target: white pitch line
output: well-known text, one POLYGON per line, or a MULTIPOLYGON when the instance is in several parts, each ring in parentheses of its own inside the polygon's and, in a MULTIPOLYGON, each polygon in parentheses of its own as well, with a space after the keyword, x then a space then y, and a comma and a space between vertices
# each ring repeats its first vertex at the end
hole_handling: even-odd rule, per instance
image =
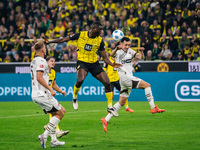
MULTIPOLYGON (((24 115, 14 116, 10 116, 0 117, 0 119, 5 118, 3 119, 8 118, 19 118, 24 117, 37 116, 46 115, 44 114, 34 114, 30 115, 24 115)), ((104 111, 106 110, 93 110, 89 111, 80 111, 70 112, 66 112, 66 114, 77 113, 88 113, 93 112, 104 111)))

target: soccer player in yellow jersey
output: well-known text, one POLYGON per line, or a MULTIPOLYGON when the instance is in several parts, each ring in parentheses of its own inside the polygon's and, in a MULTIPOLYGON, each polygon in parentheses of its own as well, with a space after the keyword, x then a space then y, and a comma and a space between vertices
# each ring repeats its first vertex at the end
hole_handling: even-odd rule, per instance
MULTIPOLYGON (((56 73, 54 69, 53 69, 55 65, 55 58, 53 57, 49 57, 46 59, 49 69, 49 86, 58 92, 65 96, 66 96, 66 92, 61 90, 56 83, 56 73)), ((63 136, 68 134, 69 132, 69 130, 64 131, 59 129, 59 127, 57 124, 56 131, 56 135, 59 139, 60 138, 63 136)), ((49 114, 49 121, 51 118, 51 114, 49 114)), ((47 125, 45 125, 44 128, 45 130, 47 127, 47 125)))
MULTIPOLYGON (((106 72, 109 78, 111 83, 111 87, 113 95, 114 98, 114 92, 113 94, 114 88, 115 87, 119 92, 121 88, 120 85, 119 80, 118 69, 111 66, 105 63, 104 64, 104 69, 106 72)), ((125 108, 125 111, 129 111, 131 113, 135 112, 133 111, 135 110, 130 109, 128 105, 128 100, 127 98, 125 105, 124 104, 125 108)), ((108 105, 108 109, 110 107, 112 107, 112 100, 108 101, 107 100, 108 105)), ((110 57, 109 58, 112 63, 114 62, 114 58, 110 57)))
MULTIPOLYGON (((112 94, 110 80, 98 61, 97 56, 97 52, 98 50, 103 59, 107 64, 117 68, 123 65, 115 63, 113 63, 110 61, 106 54, 105 49, 105 45, 103 39, 100 37, 103 27, 100 22, 94 22, 91 26, 91 30, 89 31, 82 31, 71 36, 57 39, 55 39, 48 41, 48 39, 47 38, 43 36, 44 40, 48 43, 59 43, 66 42, 70 40, 77 40, 77 80, 74 86, 73 99, 73 106, 76 111, 78 108, 77 96, 82 84, 86 77, 88 73, 89 72, 105 86, 105 94, 108 101, 112 100, 112 94)), ((118 116, 118 113, 116 113, 115 109, 116 108, 112 107, 106 110, 115 116, 118 116)))

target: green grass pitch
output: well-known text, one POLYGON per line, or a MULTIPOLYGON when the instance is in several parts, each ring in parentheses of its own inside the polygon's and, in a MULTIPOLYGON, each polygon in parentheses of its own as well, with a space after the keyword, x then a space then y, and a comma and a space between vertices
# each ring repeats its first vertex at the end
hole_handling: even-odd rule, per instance
MULTIPOLYGON (((55 148, 55 149, 78 150, 152 150, 156 149, 165 150, 200 150, 200 102, 156 102, 160 108, 166 109, 166 112, 159 114, 150 114, 150 111, 148 102, 129 102, 129 107, 134 109, 135 113, 129 113, 124 110, 123 106, 119 112, 119 117, 112 118, 108 126, 108 133, 104 132, 101 122, 101 118, 106 116, 106 102, 79 102, 79 110, 77 111, 73 110, 71 102, 60 102, 66 108, 67 112, 60 124, 60 128, 64 130, 70 130, 70 133, 66 136, 63 137, 59 140, 67 142, 64 146, 55 148)), ((0 150, 37 150, 41 149, 37 136, 43 132, 43 125, 47 124, 48 118, 38 106, 32 102, 0 102, 0 150)), ((47 149, 50 149, 50 137, 46 143, 47 149)))

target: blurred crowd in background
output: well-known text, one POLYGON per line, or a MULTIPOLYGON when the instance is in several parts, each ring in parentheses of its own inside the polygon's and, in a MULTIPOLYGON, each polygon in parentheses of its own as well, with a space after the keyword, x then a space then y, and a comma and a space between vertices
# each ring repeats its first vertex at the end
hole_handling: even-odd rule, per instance
MULTIPOLYGON (((93 21, 100 21, 104 27, 101 36, 104 40, 107 52, 109 52, 116 47, 119 43, 113 40, 112 39, 112 32, 117 29, 121 29, 127 37, 132 38, 132 43, 131 47, 136 47, 141 46, 145 47, 145 61, 160 60, 188 60, 186 61, 200 60, 200 0, 114 0, 38 0, 0 0, 0 62, 29 62, 33 59, 35 54, 33 46, 36 41, 43 35, 50 39, 65 37, 81 31, 89 31, 93 21), (141 40, 134 39, 134 37, 137 37, 141 40), (6 40, 6 42, 1 41, 6 40)), ((51 56, 55 57, 57 61, 67 62, 72 61, 76 61, 77 56, 76 51, 76 41, 70 41, 66 43, 51 44, 47 46, 47 56, 51 56)))

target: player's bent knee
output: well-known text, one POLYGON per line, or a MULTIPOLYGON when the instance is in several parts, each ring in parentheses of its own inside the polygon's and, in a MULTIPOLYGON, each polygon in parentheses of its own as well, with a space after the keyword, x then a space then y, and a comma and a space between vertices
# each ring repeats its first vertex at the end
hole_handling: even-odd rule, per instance
POLYGON ((107 89, 107 87, 111 88, 111 84, 110 81, 105 81, 107 82, 103 82, 103 84, 107 89))
POLYGON ((64 112, 61 108, 59 111, 58 110, 56 114, 60 117, 58 118, 62 119, 64 116, 64 112))
POLYGON ((65 115, 66 111, 65 108, 61 105, 61 109, 65 115))
POLYGON ((128 97, 124 97, 120 96, 119 103, 121 106, 125 105, 125 103, 128 97))
POLYGON ((77 83, 80 84, 82 84, 84 80, 85 79, 77 79, 77 83))
POLYGON ((150 87, 152 86, 148 83, 146 83, 146 88, 149 87, 150 87))

